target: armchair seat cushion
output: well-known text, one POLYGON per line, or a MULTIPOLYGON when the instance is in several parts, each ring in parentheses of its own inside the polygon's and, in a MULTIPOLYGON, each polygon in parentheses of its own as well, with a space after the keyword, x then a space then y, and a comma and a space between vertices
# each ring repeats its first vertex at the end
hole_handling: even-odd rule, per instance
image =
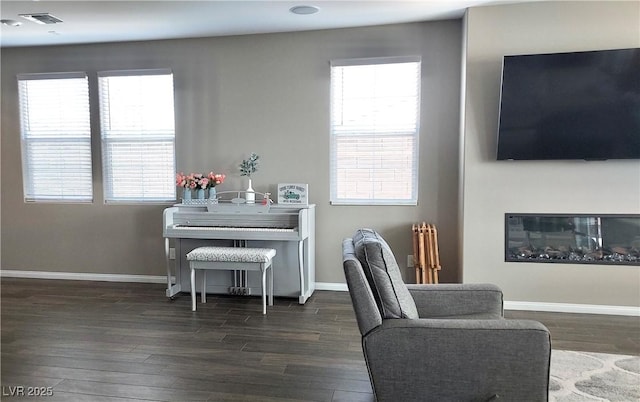
POLYGON ((418 313, 415 302, 402 278, 400 270, 392 251, 387 243, 378 233, 371 229, 358 229, 353 238, 355 254, 362 266, 383 319, 398 318, 419 319, 418 313))

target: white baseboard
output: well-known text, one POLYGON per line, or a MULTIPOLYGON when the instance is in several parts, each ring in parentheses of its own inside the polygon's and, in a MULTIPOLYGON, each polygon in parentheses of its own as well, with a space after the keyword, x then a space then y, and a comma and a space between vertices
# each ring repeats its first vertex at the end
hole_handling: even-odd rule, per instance
MULTIPOLYGON (((632 306, 623 306, 580 304, 537 302, 504 301, 504 310, 513 310, 536 311, 591 314, 634 316, 640 316, 640 307, 632 306)), ((115 274, 82 273, 62 272, 9 270, 0 270, 0 277, 72 280, 117 282, 156 283, 166 283, 166 276, 115 274)), ((315 289, 329 291, 348 291, 348 286, 344 283, 315 282, 315 289)))
POLYGON ((315 285, 316 290, 338 291, 348 291, 348 288, 346 283, 334 283, 316 282, 315 285))
MULTIPOLYGON (((123 274, 76 273, 70 272, 34 271, 10 270, 0 270, 0 277, 21 278, 44 279, 74 280, 89 281, 125 282, 148 283, 166 283, 166 276, 137 275, 123 274)), ((315 290, 340 291, 348 291, 347 283, 333 283, 315 282, 315 290)), ((172 277, 172 283, 176 279, 172 277)))
MULTIPOLYGON (((511 310, 537 311, 554 312, 592 314, 610 315, 633 316, 640 316, 640 307, 632 306, 597 305, 585 304, 554 303, 544 302, 532 302, 510 301, 504 301, 504 310, 511 310)), ((347 285, 342 283, 330 283, 316 282, 316 290, 344 291, 348 291, 347 285)))
POLYGON ((167 283, 166 276, 139 275, 121 274, 109 274, 87 273, 60 272, 38 271, 2 270, 1 270, 0 271, 0 277, 24 278, 43 279, 75 280, 88 281, 126 282, 147 283, 167 283))
POLYGON ((511 310, 537 311, 554 312, 572 313, 593 314, 614 315, 631 316, 640 316, 640 307, 632 306, 599 305, 583 304, 558 303, 540 302, 505 301, 504 301, 504 310, 511 310))

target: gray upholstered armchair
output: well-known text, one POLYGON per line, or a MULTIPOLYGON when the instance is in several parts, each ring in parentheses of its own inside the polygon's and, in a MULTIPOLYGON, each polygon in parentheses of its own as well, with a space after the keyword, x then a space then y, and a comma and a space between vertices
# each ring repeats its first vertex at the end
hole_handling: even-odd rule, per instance
POLYGON ((494 285, 468 284, 408 285, 403 284, 398 265, 387 243, 372 229, 359 229, 352 238, 343 241, 343 263, 345 274, 362 339, 363 352, 375 396, 378 401, 406 402, 411 401, 487 401, 497 399, 505 401, 547 401, 551 347, 549 331, 541 323, 525 320, 507 320, 503 318, 502 291, 494 285))

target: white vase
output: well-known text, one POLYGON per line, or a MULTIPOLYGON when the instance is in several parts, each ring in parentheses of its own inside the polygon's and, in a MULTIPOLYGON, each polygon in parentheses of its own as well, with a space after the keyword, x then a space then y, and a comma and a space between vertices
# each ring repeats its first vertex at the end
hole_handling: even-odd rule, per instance
POLYGON ((247 189, 245 194, 245 198, 247 203, 255 203, 255 192, 253 188, 252 187, 252 181, 253 180, 249 179, 249 185, 247 189))

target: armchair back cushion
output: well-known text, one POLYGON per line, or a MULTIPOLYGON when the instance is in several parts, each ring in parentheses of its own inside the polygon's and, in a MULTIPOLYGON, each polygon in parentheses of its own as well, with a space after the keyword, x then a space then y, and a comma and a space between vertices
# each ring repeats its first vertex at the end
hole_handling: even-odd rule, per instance
POLYGON ((374 297, 383 319, 394 318, 404 318, 415 319, 419 318, 415 302, 412 297, 402 279, 400 269, 388 244, 378 233, 371 229, 359 229, 353 236, 353 241, 356 258, 360 261, 374 297))
POLYGON ((352 239, 348 238, 343 241, 343 265, 345 276, 360 332, 364 337, 368 332, 382 324, 382 317, 368 283, 359 260, 355 257, 352 239))

